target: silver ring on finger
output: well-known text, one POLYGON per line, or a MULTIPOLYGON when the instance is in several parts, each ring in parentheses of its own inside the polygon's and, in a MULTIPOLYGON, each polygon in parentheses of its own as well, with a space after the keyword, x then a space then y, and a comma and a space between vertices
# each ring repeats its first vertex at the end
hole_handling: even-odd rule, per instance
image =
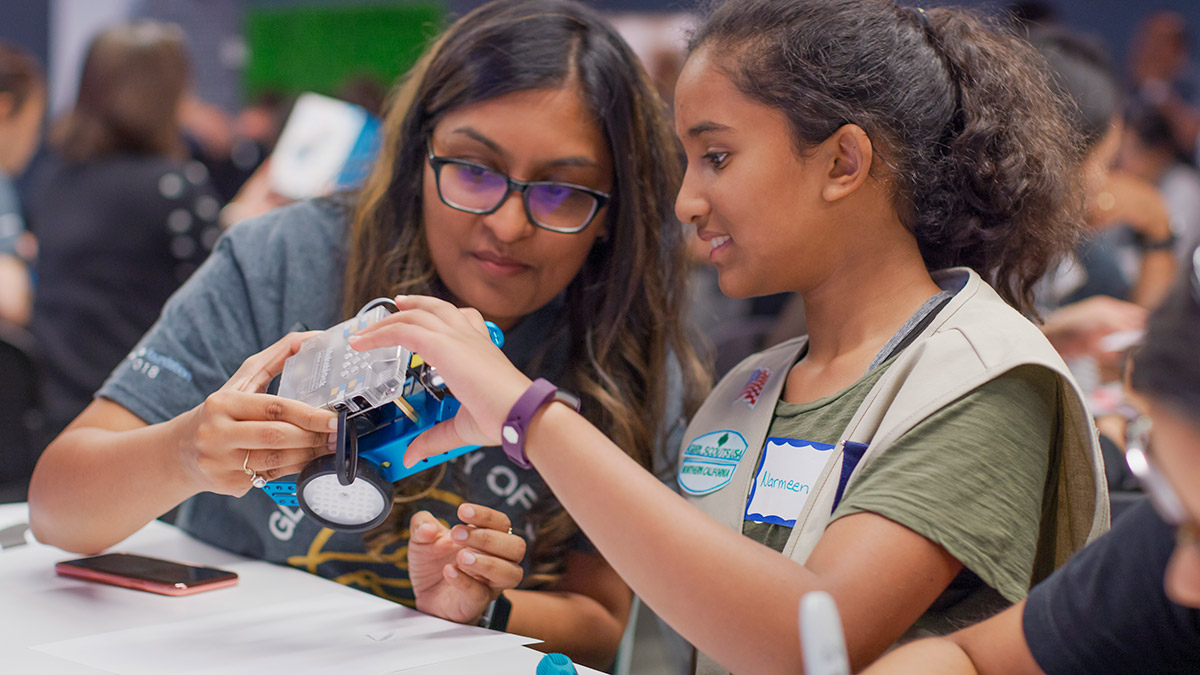
POLYGON ((250 450, 248 450, 243 463, 243 471, 250 479, 251 483, 254 488, 263 488, 267 481, 265 477, 259 475, 256 470, 253 469, 248 466, 248 462, 250 457, 250 450))

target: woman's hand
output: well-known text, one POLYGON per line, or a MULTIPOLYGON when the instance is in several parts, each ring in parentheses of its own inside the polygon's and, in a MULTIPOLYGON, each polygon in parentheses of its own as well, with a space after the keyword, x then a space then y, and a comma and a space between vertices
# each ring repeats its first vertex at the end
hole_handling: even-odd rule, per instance
POLYGON ((385 318, 350 338, 350 345, 359 352, 397 344, 407 348, 435 367, 462 406, 456 416, 434 426, 412 442, 405 455, 404 465, 411 466, 421 459, 465 445, 499 446, 501 428, 512 406, 530 385, 531 380, 515 368, 490 340, 482 316, 474 309, 460 309, 445 301, 425 296, 398 296, 395 300, 400 311, 385 318))
POLYGON ((411 519, 408 555, 409 577, 412 583, 418 609, 426 613, 460 623, 476 624, 489 603, 497 598, 503 590, 516 587, 524 575, 520 563, 525 553, 525 540, 511 533, 509 517, 499 511, 472 504, 461 504, 457 513, 463 523, 448 529, 427 511, 417 512, 411 519))
POLYGON ((316 332, 289 334, 266 349, 248 358, 229 380, 203 403, 177 419, 182 428, 177 449, 182 463, 199 491, 208 491, 235 496, 244 495, 251 486, 251 472, 267 480, 296 473, 311 459, 331 452, 331 432, 336 429, 337 419, 334 413, 293 400, 265 393, 267 384, 283 370, 284 361, 298 350, 303 341, 316 332))

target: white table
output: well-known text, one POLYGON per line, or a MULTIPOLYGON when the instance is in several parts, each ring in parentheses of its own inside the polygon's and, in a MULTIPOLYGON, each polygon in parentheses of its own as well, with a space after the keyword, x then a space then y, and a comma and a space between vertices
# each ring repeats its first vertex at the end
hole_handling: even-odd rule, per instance
MULTIPOLYGON (((302 674, 312 672, 372 673, 371 669, 330 667, 329 660, 352 666, 357 655, 390 652, 427 663, 406 669, 377 668, 372 672, 414 675, 452 674, 532 675, 543 654, 515 643, 515 637, 435 619, 377 597, 298 570, 237 556, 194 540, 175 527, 155 521, 113 549, 229 569, 239 574, 237 586, 180 597, 171 597, 61 577, 54 573, 54 562, 78 556, 38 543, 26 533, 29 544, 0 550, 0 673, 43 674, 182 672, 197 661, 211 664, 205 668, 193 665, 193 672, 238 672, 302 674), (184 634, 203 647, 202 659, 170 646, 184 634), (345 611, 345 622, 333 626, 329 612, 304 613, 303 609, 317 606, 345 611), (119 645, 137 645, 140 639, 144 647, 120 652, 119 645), (376 621, 374 627, 357 628, 357 621, 376 621), (286 626, 287 635, 270 633, 277 626, 286 626), (296 660, 305 649, 308 654, 297 668, 296 660), (363 649, 363 636, 357 630, 373 640, 363 649)), ((0 504, 0 530, 27 520, 26 504, 0 504)), ((600 673, 577 665, 580 674, 600 673)))

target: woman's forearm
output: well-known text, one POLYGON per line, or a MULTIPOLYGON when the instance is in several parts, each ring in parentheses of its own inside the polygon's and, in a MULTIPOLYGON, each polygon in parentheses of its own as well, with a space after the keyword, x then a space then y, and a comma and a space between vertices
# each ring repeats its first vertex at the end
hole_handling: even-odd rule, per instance
POLYGON ((176 454, 170 450, 177 442, 170 422, 117 431, 80 425, 65 431, 45 450, 34 472, 29 489, 30 523, 34 534, 40 542, 81 553, 95 553, 116 544, 196 492, 176 454))

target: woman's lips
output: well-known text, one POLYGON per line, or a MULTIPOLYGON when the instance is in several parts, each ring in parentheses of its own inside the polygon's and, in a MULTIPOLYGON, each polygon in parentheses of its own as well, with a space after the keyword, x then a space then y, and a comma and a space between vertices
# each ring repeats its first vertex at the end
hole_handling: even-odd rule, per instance
POLYGON ((489 252, 476 252, 471 254, 473 258, 477 260, 485 271, 500 276, 513 276, 521 273, 531 268, 531 266, 511 258, 493 253, 489 252))

